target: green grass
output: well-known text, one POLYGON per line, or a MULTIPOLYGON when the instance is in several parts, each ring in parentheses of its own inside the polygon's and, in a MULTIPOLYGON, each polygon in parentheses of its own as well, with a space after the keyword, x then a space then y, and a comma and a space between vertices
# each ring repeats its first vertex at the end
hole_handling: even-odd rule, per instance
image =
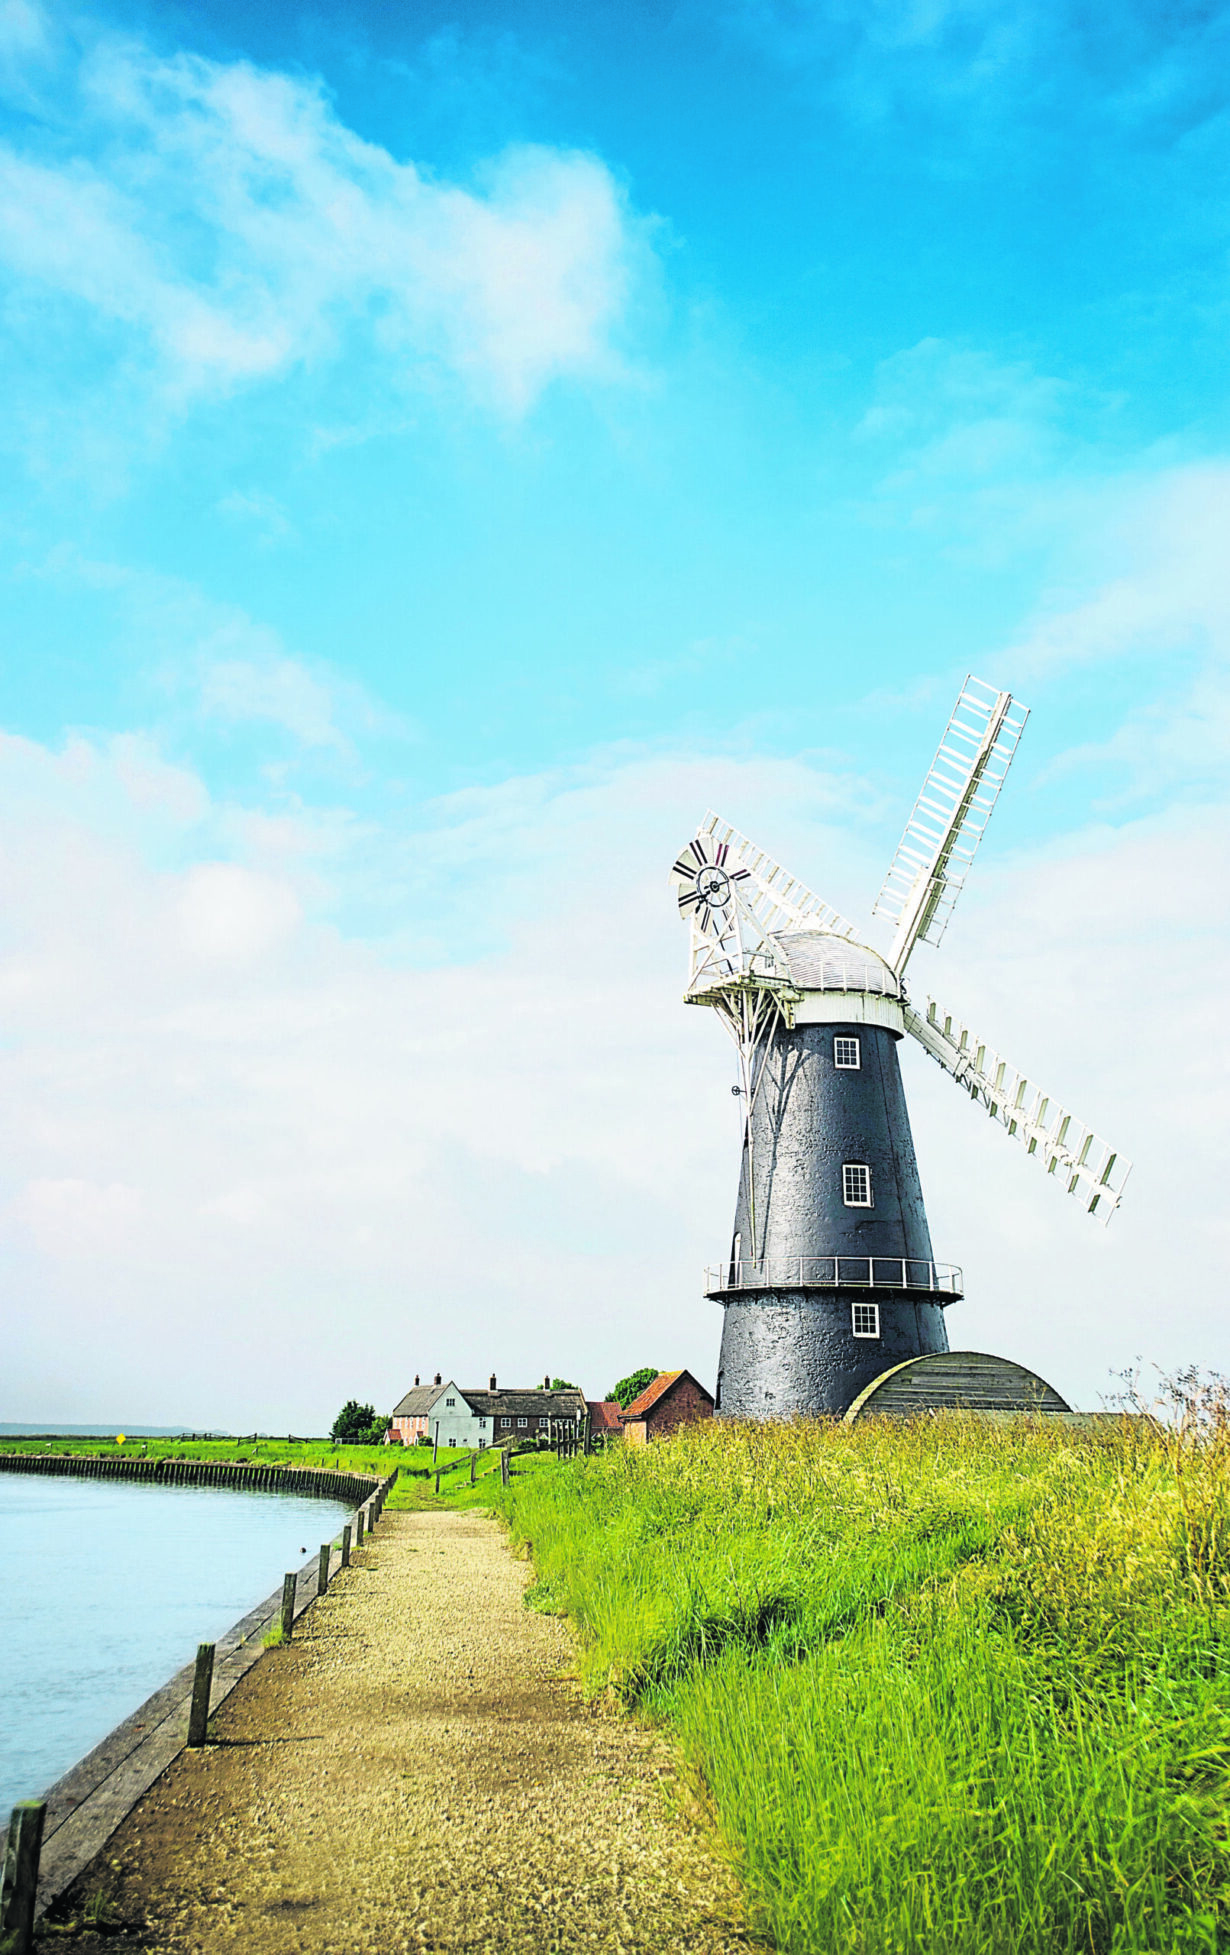
POLYGON ((1135 1421, 1092 1432, 1028 1422, 1004 1426, 953 1417, 903 1426, 702 1425, 658 1446, 556 1465, 521 1477, 498 1501, 535 1560, 534 1607, 567 1610, 580 1632, 584 1679, 671 1725, 730 1842, 760 1925, 782 1949, 813 1955, 1150 1955, 1230 1949, 1230 1441, 1224 1422, 1182 1441, 1135 1421))

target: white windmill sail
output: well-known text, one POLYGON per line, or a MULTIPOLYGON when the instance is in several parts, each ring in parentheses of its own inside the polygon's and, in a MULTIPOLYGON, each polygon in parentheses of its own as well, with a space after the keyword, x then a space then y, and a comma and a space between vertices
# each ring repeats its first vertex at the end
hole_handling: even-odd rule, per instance
POLYGON ((857 935, 852 924, 717 815, 709 811, 671 868, 670 881, 677 888, 680 913, 691 926, 691 966, 688 993, 694 997, 741 978, 789 984, 789 970, 769 939, 774 933, 801 928, 853 939, 857 935))
POLYGON ((1106 1224, 1118 1205, 1132 1165, 971 1031, 928 999, 925 1015, 907 1004, 904 1013, 906 1030, 1014 1137, 1080 1200, 1084 1208, 1106 1224))
POLYGON ((888 961, 900 977, 917 940, 938 945, 990 817, 1028 716, 1028 710, 1006 693, 968 675, 874 907, 874 913, 889 917, 897 926, 888 961))

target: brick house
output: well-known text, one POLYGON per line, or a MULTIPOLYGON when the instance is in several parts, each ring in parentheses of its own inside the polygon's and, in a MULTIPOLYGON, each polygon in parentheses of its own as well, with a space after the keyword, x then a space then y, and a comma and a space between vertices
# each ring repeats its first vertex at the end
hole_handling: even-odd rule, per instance
POLYGON ((621 1414, 622 1429, 629 1445, 641 1445, 669 1436, 683 1425, 712 1417, 714 1409, 714 1397, 686 1370, 660 1373, 621 1414))

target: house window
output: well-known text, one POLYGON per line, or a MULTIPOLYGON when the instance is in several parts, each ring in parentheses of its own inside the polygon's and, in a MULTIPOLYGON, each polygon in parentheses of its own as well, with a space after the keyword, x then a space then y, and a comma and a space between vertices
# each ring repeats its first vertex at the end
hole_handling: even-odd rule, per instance
POLYGON ((540 1427, 549 1427, 549 1416, 540 1416, 538 1422, 540 1427))
POLYGON ((452 1397, 445 1398, 445 1406, 451 1408, 455 1406, 456 1400, 452 1397))
POLYGON ((857 1302, 852 1305, 852 1323, 853 1335, 857 1338, 867 1338, 878 1339, 880 1335, 879 1308, 878 1304, 857 1302))
POLYGON ((528 1422, 526 1417, 520 1415, 517 1419, 517 1424, 518 1428, 522 1428, 526 1427, 528 1422))
POLYGON ((834 1061, 836 1069, 861 1069, 860 1049, 860 1040, 856 1037, 843 1037, 839 1036, 834 1038, 834 1061))
POLYGON ((843 1200, 846 1206, 873 1207, 870 1167, 866 1164, 846 1162, 843 1166, 843 1200))
POLYGON ((508 1416, 504 1416, 500 1420, 501 1425, 506 1428, 511 1427, 512 1423, 512 1419, 508 1416))

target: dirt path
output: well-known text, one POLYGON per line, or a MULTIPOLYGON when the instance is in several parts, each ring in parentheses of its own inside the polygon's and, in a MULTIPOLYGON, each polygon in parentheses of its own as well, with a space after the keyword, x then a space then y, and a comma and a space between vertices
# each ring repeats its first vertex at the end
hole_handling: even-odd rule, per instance
MULTIPOLYGON (((526 1570, 511 1557, 496 1522, 473 1512, 386 1513, 377 1541, 310 1611, 290 1647, 269 1653, 217 1716, 217 1744, 179 1758, 134 1811, 111 1843, 107 1870, 88 1872, 72 1900, 79 1920, 85 1893, 101 1891, 112 1911, 112 1932, 70 1942, 78 1951, 140 1947, 175 1955, 384 1955, 384 1951, 472 1951, 477 1955, 591 1950, 716 1955, 750 1948, 733 1882, 705 1837, 674 1809, 669 1756, 660 1740, 583 1701, 568 1677, 573 1655, 566 1627, 523 1608, 526 1570)), ((66 1945, 47 1933, 39 1951, 66 1945)))

